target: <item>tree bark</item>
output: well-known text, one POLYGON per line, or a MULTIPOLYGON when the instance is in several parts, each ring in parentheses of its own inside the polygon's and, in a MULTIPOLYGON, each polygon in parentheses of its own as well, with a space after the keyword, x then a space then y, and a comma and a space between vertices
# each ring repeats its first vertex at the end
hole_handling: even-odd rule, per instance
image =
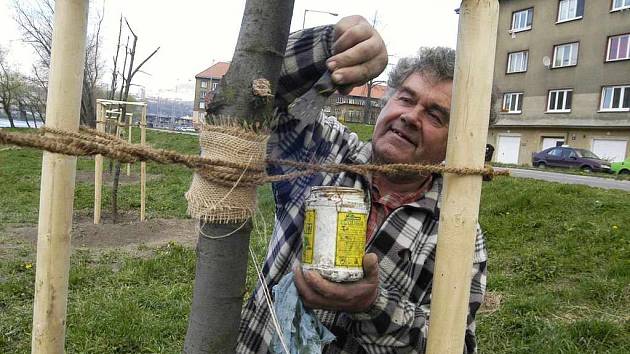
MULTIPOLYGON (((191 312, 183 352, 189 354, 208 353, 233 353, 237 338, 246 274, 249 237, 252 227, 250 220, 241 228, 241 223, 229 224, 214 224, 202 223, 197 246, 196 274, 191 312), (202 235, 232 235, 226 238, 212 240, 202 235)), ((262 103, 252 95, 252 81, 261 77, 270 81, 274 94, 288 37, 294 1, 272 0, 247 0, 236 49, 228 72, 224 77, 208 111, 209 115, 218 115, 229 116, 249 123, 264 122, 271 117, 273 100, 262 103)))

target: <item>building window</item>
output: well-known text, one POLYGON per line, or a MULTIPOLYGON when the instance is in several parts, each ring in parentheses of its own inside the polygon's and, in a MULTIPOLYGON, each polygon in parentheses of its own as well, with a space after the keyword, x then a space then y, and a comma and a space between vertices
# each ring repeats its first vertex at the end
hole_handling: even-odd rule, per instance
POLYGON ((511 29, 511 32, 516 32, 528 30, 532 28, 533 12, 533 7, 525 10, 521 10, 513 13, 511 29))
POLYGON ((611 11, 615 11, 625 9, 630 9, 630 0, 613 0, 612 7, 611 11))
POLYGON ((199 102, 199 109, 205 109, 205 103, 206 102, 203 101, 199 102))
POLYGON ((608 42, 607 53, 607 57, 606 61, 612 61, 625 60, 630 59, 630 33, 621 35, 609 37, 608 42))
POLYGON ((601 111, 630 111, 630 85, 625 86, 612 86, 604 87, 602 91, 602 96, 600 108, 601 111))
POLYGON ((523 93, 521 92, 519 93, 505 93, 503 96, 503 102, 501 112, 506 113, 510 113, 514 114, 522 112, 522 105, 523 93))
POLYGON ((514 73, 523 72, 527 71, 528 59, 528 51, 519 51, 521 52, 508 53, 508 66, 507 73, 514 73))
POLYGON ((584 10, 584 0, 560 0, 559 5, 557 22, 562 22, 569 21, 582 18, 584 10))
POLYGON ((201 80, 200 87, 203 88, 207 88, 207 81, 205 80, 201 80))
POLYGON ((207 92, 202 90, 201 92, 200 90, 200 99, 204 99, 206 95, 207 92))
POLYGON ((564 89, 560 90, 549 90, 547 112, 560 113, 567 113, 571 111, 572 99, 572 89, 564 89))
POLYGON ((554 46, 554 54, 553 67, 556 68, 560 67, 573 66, 577 65, 578 52, 579 46, 578 42, 573 43, 558 45, 554 46))
POLYGON ((212 82, 211 91, 216 91, 216 90, 218 86, 219 82, 212 82))

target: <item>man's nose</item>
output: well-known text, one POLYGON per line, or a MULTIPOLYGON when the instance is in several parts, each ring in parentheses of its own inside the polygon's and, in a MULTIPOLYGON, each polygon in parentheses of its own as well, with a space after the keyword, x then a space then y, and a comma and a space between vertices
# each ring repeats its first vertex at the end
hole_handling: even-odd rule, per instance
POLYGON ((420 130, 422 127, 421 111, 414 109, 413 111, 407 112, 401 115, 400 120, 401 118, 401 122, 405 124, 405 126, 410 127, 408 128, 420 130))

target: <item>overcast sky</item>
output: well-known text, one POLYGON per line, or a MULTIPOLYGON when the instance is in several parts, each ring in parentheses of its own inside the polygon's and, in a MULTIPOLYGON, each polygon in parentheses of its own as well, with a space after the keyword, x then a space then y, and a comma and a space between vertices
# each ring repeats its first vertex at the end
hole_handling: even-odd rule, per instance
MULTIPOLYGON (((154 0, 91 0, 91 12, 100 11, 105 2, 105 16, 102 30, 104 46, 103 60, 107 68, 103 80, 108 81, 118 28, 118 20, 121 13, 126 17, 139 38, 136 58, 143 58, 157 47, 162 47, 157 55, 148 62, 143 69, 149 74, 139 73, 134 79, 134 83, 144 85, 149 95, 178 96, 192 100, 192 91, 194 76, 217 61, 230 61, 236 43, 245 0, 214 1, 198 0, 158 1, 154 0)), ((383 37, 387 45, 391 63, 395 63, 398 58, 413 54, 422 46, 444 46, 455 47, 456 41, 458 16, 453 12, 460 2, 456 0, 392 0, 388 1, 360 0, 295 0, 291 31, 302 29, 305 9, 339 13, 337 17, 327 14, 306 12, 305 25, 309 27, 337 22, 341 17, 355 14, 362 15, 371 22, 376 14, 376 27, 383 37)), ((0 46, 10 51, 9 61, 14 67, 29 73, 34 54, 20 40, 20 34, 13 20, 12 0, 0 0, 0 46)), ((34 0, 18 0, 25 3, 34 0)))

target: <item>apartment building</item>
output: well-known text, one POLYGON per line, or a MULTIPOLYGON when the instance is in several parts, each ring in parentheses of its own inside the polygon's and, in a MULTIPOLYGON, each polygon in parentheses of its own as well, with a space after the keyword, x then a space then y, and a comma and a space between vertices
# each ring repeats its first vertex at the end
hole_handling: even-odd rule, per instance
POLYGON ((531 154, 549 147, 563 144, 591 150, 603 158, 619 161, 630 155, 630 43, 630 0, 500 0, 500 8, 494 78, 494 87, 499 96, 494 108, 497 113, 496 122, 489 128, 488 143, 497 147, 493 161, 516 164, 531 164, 531 154))
POLYGON ((193 111, 193 125, 198 128, 202 123, 205 117, 206 103, 216 90, 221 79, 227 72, 229 68, 229 62, 217 62, 195 76, 195 93, 193 111))
POLYGON ((324 108, 324 112, 328 115, 334 116, 341 122, 374 124, 383 104, 382 99, 386 92, 386 86, 379 84, 372 84, 370 88, 369 83, 358 87, 353 88, 351 92, 347 95, 342 95, 335 93, 329 98, 327 104, 324 108))

